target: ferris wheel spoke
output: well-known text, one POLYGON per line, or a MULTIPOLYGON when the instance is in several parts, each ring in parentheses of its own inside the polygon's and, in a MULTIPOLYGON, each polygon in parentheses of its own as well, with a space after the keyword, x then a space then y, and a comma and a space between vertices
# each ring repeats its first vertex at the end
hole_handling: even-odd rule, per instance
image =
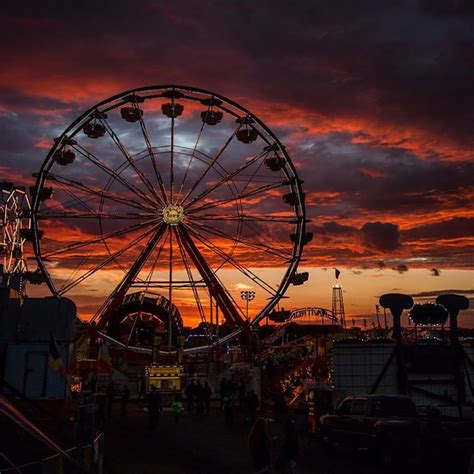
POLYGON ((132 207, 143 210, 153 210, 154 208, 141 203, 132 199, 127 199, 119 196, 109 191, 97 189, 74 180, 50 173, 47 174, 46 179, 72 188, 76 190, 79 190, 92 195, 132 207))
POLYGON ((139 213, 111 213, 91 211, 92 212, 64 212, 57 212, 49 213, 41 212, 37 214, 38 219, 63 218, 70 219, 80 219, 84 218, 93 219, 91 218, 98 219, 96 218, 105 219, 117 219, 134 220, 138 219, 147 218, 151 219, 154 217, 156 217, 151 214, 139 213))
POLYGON ((201 175, 194 183, 191 188, 182 200, 180 204, 182 206, 184 206, 187 200, 202 181, 215 164, 225 151, 243 125, 241 122, 229 138, 228 138, 223 146, 208 165, 201 175))
POLYGON ((278 251, 273 247, 267 245, 260 242, 251 241, 241 237, 236 238, 236 237, 223 231, 216 228, 210 227, 204 224, 193 222, 193 224, 198 226, 202 230, 208 233, 218 237, 222 237, 230 241, 240 243, 248 247, 254 248, 263 251, 267 253, 278 257, 286 261, 292 258, 292 256, 278 251))
POLYGON ((193 294, 202 322, 204 323, 208 322, 206 320, 205 313, 203 307, 196 285, 196 283, 192 274, 192 271, 186 257, 186 253, 184 251, 184 246, 181 240, 179 232, 177 236, 178 247, 180 252, 181 258, 185 267, 189 282, 191 283, 191 287, 193 294))
POLYGON ((157 200, 160 204, 164 205, 164 201, 162 199, 157 193, 154 187, 142 171, 138 168, 130 154, 127 149, 123 144, 120 139, 106 119, 99 117, 99 120, 105 128, 108 134, 117 147, 121 152, 130 165, 139 177, 145 186, 152 194, 157 200))
MULTIPOLYGON (((157 167, 155 154, 150 140, 142 114, 138 113, 139 121, 142 132, 143 137, 151 160, 154 171, 162 196, 161 202, 162 204, 167 202, 167 198, 163 180, 160 172, 157 167)), ((138 109, 136 102, 133 106, 138 109)))
POLYGON ((237 201, 263 193, 270 190, 285 186, 289 183, 285 181, 286 182, 278 182, 261 186, 243 193, 238 194, 228 198, 210 202, 202 205, 198 207, 192 208, 187 209, 186 214, 193 214, 197 212, 206 210, 227 204, 237 200, 237 201))
MULTIPOLYGON (((174 139, 175 121, 175 117, 172 113, 171 120, 171 135, 170 139, 171 141, 170 146, 171 144, 170 163, 170 203, 174 204, 173 198, 174 190, 174 139)), ((172 108, 174 111, 175 105, 175 99, 174 94, 171 99, 172 103, 172 108)), ((170 231, 170 240, 172 234, 170 231)))
POLYGON ((233 266, 249 279, 250 279, 268 293, 273 296, 275 296, 279 293, 272 286, 267 283, 256 274, 239 263, 230 255, 225 252, 200 233, 200 232, 193 228, 189 228, 190 232, 195 235, 195 237, 211 250, 233 266))
MULTIPOLYGON (((205 121, 203 121, 196 141, 192 152, 184 175, 181 183, 180 186, 178 193, 181 194, 184 188, 185 182, 187 178, 190 169, 201 137, 205 126, 205 121)), ((209 111, 210 107, 210 105, 208 109, 209 111)))
POLYGON ((48 251, 42 253, 43 258, 48 258, 62 254, 71 251, 86 247, 97 243, 102 242, 111 238, 121 236, 126 234, 149 226, 156 223, 156 219, 144 223, 140 223, 129 226, 104 234, 92 239, 87 240, 83 240, 71 243, 64 246, 57 247, 48 251))
POLYGON ((290 217, 286 218, 283 216, 256 216, 244 214, 240 215, 224 215, 224 216, 213 214, 193 214, 188 216, 188 218, 194 221, 196 220, 199 221, 216 221, 220 222, 237 221, 248 221, 249 223, 254 222, 264 222, 279 223, 294 224, 298 222, 298 219, 294 217, 290 217))
POLYGON ((169 267, 168 265, 169 279, 168 298, 171 303, 172 303, 173 295, 173 227, 168 227, 169 237, 169 263, 168 261, 169 267))
POLYGON ((118 182, 130 191, 135 195, 141 198, 149 204, 149 205, 154 206, 157 204, 146 195, 143 191, 127 182, 123 177, 114 170, 101 161, 98 157, 82 146, 78 144, 71 146, 84 157, 94 164, 100 169, 106 173, 114 180, 118 182))
MULTIPOLYGON (((230 181, 233 181, 233 178, 262 158, 268 154, 268 151, 264 150, 264 151, 256 155, 242 165, 238 168, 229 174, 225 175, 223 178, 191 200, 186 207, 191 207, 194 203, 203 199, 212 192, 217 189, 224 184, 230 181)), ((248 185, 251 180, 251 177, 246 183, 246 185, 240 190, 241 194, 246 189, 248 185)), ((258 170, 263 163, 263 159, 257 169, 258 170)))
MULTIPOLYGON (((161 244, 157 252, 152 265, 145 281, 145 291, 149 288, 154 272, 160 258, 161 254, 166 242, 166 239, 162 239, 161 244)), ((136 280, 139 280, 138 276, 136 280)))
POLYGON ((114 261, 128 250, 132 248, 143 240, 154 231, 150 229, 139 236, 117 251, 112 254, 99 264, 90 269, 85 273, 79 277, 69 283, 57 291, 60 296, 66 293, 79 284, 91 276, 98 271, 102 269, 110 263, 114 261))

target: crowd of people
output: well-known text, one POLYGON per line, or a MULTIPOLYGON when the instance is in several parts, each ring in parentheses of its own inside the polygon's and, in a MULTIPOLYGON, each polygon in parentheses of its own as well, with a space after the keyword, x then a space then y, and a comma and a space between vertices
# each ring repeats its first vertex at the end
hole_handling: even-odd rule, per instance
POLYGON ((187 409, 190 413, 196 410, 198 414, 203 414, 201 413, 209 414, 211 397, 212 397, 212 390, 207 381, 205 381, 203 385, 200 380, 195 381, 193 378, 187 386, 186 385, 185 393, 187 401, 187 409))
MULTIPOLYGON (((198 379, 191 379, 182 392, 175 394, 170 406, 175 423, 179 423, 182 413, 186 412, 191 415, 209 415, 212 407, 214 413, 222 412, 225 425, 234 425, 235 415, 239 414, 238 419, 248 423, 251 427, 248 440, 251 459, 254 472, 261 474, 272 472, 278 472, 282 474, 290 474, 296 472, 296 468, 301 438, 311 431, 311 404, 303 390, 292 410, 288 405, 284 390, 276 391, 270 402, 270 408, 266 406, 265 412, 258 412, 260 402, 253 388, 248 388, 244 380, 228 379, 223 377, 215 394, 208 381, 202 381, 198 379), (268 429, 273 422, 278 428, 268 429), (278 450, 278 455, 273 454, 273 462, 271 452, 278 450), (276 430, 280 432, 279 437, 275 435, 276 430)), ((115 401, 120 401, 120 416, 126 417, 131 394, 127 385, 122 386, 119 394, 115 384, 111 383, 99 386, 95 396, 97 426, 103 428, 106 419, 112 415, 112 407, 115 401)), ((160 423, 160 418, 164 407, 162 395, 153 384, 143 398, 148 416, 149 429, 156 430, 160 423)), ((299 369, 282 383, 282 387, 287 389, 299 384, 310 376, 310 367, 299 369)), ((142 390, 138 390, 138 404, 142 398, 142 390)))
MULTIPOLYGON (((244 380, 237 381, 233 380, 228 380, 225 377, 220 381, 218 397, 220 402, 219 406, 222 410, 224 414, 226 423, 230 425, 234 424, 234 413, 236 409, 247 414, 247 420, 253 422, 259 405, 258 397, 253 389, 247 390, 244 380)), ((184 392, 186 397, 188 413, 209 414, 211 398, 214 393, 206 380, 203 385, 200 380, 196 380, 192 379, 186 387, 184 392)))

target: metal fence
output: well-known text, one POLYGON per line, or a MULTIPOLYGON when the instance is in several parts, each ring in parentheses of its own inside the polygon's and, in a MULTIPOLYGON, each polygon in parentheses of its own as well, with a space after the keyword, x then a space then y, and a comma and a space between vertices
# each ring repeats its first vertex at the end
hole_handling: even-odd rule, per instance
POLYGON ((2 469, 0 473, 42 474, 63 474, 68 473, 75 474, 84 473, 103 474, 104 436, 101 432, 92 443, 84 446, 71 448, 64 451, 78 464, 74 464, 69 460, 65 459, 63 455, 57 454, 38 461, 2 469))

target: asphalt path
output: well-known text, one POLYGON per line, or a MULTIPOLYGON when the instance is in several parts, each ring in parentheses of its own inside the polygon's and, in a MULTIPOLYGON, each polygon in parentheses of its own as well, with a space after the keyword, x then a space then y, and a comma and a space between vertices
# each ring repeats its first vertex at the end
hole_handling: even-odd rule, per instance
MULTIPOLYGON (((210 415, 183 414, 177 425, 171 413, 165 412, 161 415, 159 426, 154 430, 149 429, 148 416, 141 406, 134 403, 129 406, 128 417, 120 417, 118 406, 113 411, 112 418, 107 421, 105 429, 105 474, 139 473, 144 474, 209 474, 213 473, 232 474, 253 473, 248 445, 248 437, 250 426, 244 415, 237 412, 235 423, 231 426, 226 425, 223 414, 218 408, 213 409, 210 415)), ((383 470, 377 467, 367 454, 361 454, 339 451, 329 456, 322 453, 317 439, 308 437, 300 440, 299 453, 296 474, 337 474, 341 473, 366 474, 399 472, 435 473, 437 469, 411 466, 401 464, 390 470, 383 470)), ((272 462, 276 461, 283 436, 280 424, 275 422, 268 425, 272 435, 278 437, 271 446, 272 462)))

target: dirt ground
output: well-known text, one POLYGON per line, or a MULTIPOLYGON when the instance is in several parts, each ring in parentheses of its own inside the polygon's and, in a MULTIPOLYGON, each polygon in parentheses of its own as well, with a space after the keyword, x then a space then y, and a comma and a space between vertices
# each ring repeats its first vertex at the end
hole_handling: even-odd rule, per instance
MULTIPOLYGON (((159 427, 154 431, 149 428, 147 415, 141 406, 131 402, 128 416, 124 418, 120 417, 118 405, 114 410, 112 417, 107 423, 105 430, 106 435, 105 470, 106 474, 152 474, 162 473, 171 474, 209 474, 213 473, 232 474, 240 474, 253 473, 247 440, 250 427, 244 416, 237 413, 234 425, 230 426, 226 425, 221 411, 216 408, 212 410, 210 416, 184 413, 179 423, 175 423, 173 416, 168 411, 162 414, 159 427)), ((318 440, 313 437, 301 440, 296 474, 337 474, 341 473, 366 474, 382 473, 380 469, 375 466, 367 456, 340 452, 329 457, 321 452, 318 440)), ((272 460, 276 461, 282 437, 280 424, 271 423, 271 429, 278 438, 272 445, 272 460)), ((400 465, 388 472, 416 472, 420 473, 427 472, 423 469, 400 465)), ((429 473, 437 472, 430 467, 429 473)))

